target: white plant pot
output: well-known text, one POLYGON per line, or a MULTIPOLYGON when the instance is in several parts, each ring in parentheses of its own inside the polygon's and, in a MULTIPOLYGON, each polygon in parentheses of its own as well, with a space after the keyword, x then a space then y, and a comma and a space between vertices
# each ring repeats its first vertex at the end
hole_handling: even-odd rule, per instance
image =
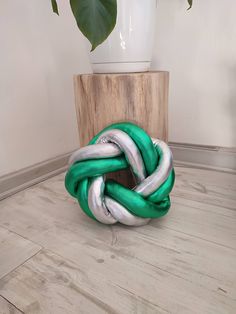
POLYGON ((141 72, 148 71, 150 67, 155 30, 156 10, 156 0, 117 0, 118 10, 117 23, 113 31, 104 43, 97 47, 94 51, 90 53, 90 59, 94 73, 108 73, 131 72, 141 72))

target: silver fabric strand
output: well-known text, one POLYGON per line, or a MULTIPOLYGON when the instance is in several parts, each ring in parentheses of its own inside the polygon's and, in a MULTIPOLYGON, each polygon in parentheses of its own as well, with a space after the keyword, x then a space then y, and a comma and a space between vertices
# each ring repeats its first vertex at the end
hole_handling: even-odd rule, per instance
POLYGON ((160 140, 156 139, 152 139, 154 145, 159 147, 160 148, 162 152, 162 156, 159 164, 155 171, 148 177, 144 180, 137 186, 133 190, 137 192, 141 195, 144 196, 148 196, 158 189, 165 181, 168 177, 173 167, 173 160, 172 153, 170 149, 166 143, 160 140))
POLYGON ((127 160, 138 183, 145 179, 146 177, 146 172, 144 164, 140 153, 135 143, 129 136, 129 135, 122 131, 117 129, 112 129, 114 130, 110 130, 106 131, 98 138, 97 143, 112 143, 116 144, 125 155, 127 160))
POLYGON ((76 162, 79 161, 92 159, 109 158, 118 156, 122 154, 121 150, 117 146, 117 145, 110 143, 108 144, 104 143, 106 144, 99 143, 101 144, 89 145, 79 149, 72 154, 69 160, 68 164, 71 165, 76 162))
POLYGON ((131 226, 141 226, 146 224, 151 220, 148 218, 144 218, 138 217, 132 214, 123 206, 122 205, 111 198, 106 196, 105 199, 105 203, 112 216, 118 221, 123 224, 131 226))
MULTIPOLYGON (((152 139, 154 145, 159 147, 162 152, 162 156, 158 166, 154 172, 150 176, 146 178, 146 173, 142 158, 138 149, 133 141, 125 132, 116 129, 104 132, 98 139, 96 144, 82 148, 73 153, 69 161, 70 165, 77 161, 87 160, 88 159, 95 159, 115 157, 124 153, 128 161, 138 183, 134 190, 141 195, 147 197, 159 188, 165 181, 168 177, 172 169, 173 160, 171 151, 166 143, 157 139, 152 139)), ((97 220, 105 224, 113 224, 118 221, 126 225, 133 226, 139 226, 147 224, 150 219, 138 217, 129 212, 126 208, 111 198, 104 195, 104 189, 105 185, 103 176, 99 176, 92 179, 88 195, 88 204, 90 209, 97 220)))
POLYGON ((117 222, 117 221, 111 214, 108 210, 105 204, 104 199, 104 181, 102 176, 99 176, 99 177, 92 179, 92 182, 89 189, 88 198, 88 204, 90 209, 94 215, 97 220, 105 224, 113 224, 117 222))
POLYGON ((89 207, 96 219, 101 222, 107 224, 113 224, 118 221, 126 225, 133 226, 139 226, 147 224, 151 220, 144 218, 138 217, 129 212, 127 209, 116 201, 109 197, 105 196, 103 192, 104 188, 104 180, 102 176, 96 177, 98 178, 93 179, 89 189, 88 200, 89 207))

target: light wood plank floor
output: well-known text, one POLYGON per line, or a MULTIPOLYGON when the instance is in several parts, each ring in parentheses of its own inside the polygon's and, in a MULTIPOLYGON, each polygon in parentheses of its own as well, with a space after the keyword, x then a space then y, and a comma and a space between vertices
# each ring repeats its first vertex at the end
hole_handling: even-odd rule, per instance
POLYGON ((91 220, 82 213, 75 200, 68 195, 64 188, 64 173, 32 187, 0 202, 0 313, 60 314, 81 313, 95 314, 99 313, 142 314, 157 313, 236 314, 236 176, 228 173, 181 167, 176 167, 177 178, 172 197, 172 207, 168 215, 158 220, 152 220, 149 225, 137 228, 130 228, 119 225, 105 226, 91 220))

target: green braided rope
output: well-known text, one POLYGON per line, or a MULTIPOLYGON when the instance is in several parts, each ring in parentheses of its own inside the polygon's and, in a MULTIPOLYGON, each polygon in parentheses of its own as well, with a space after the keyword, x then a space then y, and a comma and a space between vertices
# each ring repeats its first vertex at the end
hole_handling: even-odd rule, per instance
MULTIPOLYGON (((107 180, 105 186, 105 194, 122 204, 127 210, 137 216, 145 218, 157 218, 166 214, 170 207, 170 201, 169 194, 173 187, 175 179, 175 173, 173 168, 167 179, 156 191, 146 198, 146 199, 137 193, 111 180, 107 180)), ((111 172, 127 169, 129 165, 124 154, 118 157, 89 160, 74 163, 69 169, 66 175, 65 182, 65 186, 67 190, 73 197, 77 198, 82 209, 88 216, 96 220, 88 205, 88 192, 90 184, 90 178, 100 175, 104 175, 111 172)), ((151 138, 143 129, 131 123, 118 123, 109 126, 99 133, 90 141, 89 145, 95 144, 99 136, 106 130, 117 129, 124 131, 132 138, 139 150, 143 159, 147 174, 149 175, 153 173, 162 157, 161 152, 157 146, 154 146, 151 138)))

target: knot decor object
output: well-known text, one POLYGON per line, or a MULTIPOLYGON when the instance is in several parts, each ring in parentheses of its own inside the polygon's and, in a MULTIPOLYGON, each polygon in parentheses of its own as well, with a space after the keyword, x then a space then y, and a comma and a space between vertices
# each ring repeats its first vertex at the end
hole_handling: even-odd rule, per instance
POLYGON ((151 218, 158 218, 166 214, 170 207, 170 201, 169 194, 174 186, 175 176, 173 165, 172 154, 167 144, 157 139, 153 139, 140 127, 132 123, 125 122, 113 124, 107 127, 94 137, 86 147, 81 148, 73 153, 69 161, 70 167, 66 175, 65 182, 66 189, 73 197, 77 198, 82 209, 88 216, 104 224, 113 224, 117 222, 131 226, 139 226, 148 223, 151 218), (130 168, 134 176, 137 185, 131 190, 112 180, 106 180, 105 175, 111 172, 130 168))

